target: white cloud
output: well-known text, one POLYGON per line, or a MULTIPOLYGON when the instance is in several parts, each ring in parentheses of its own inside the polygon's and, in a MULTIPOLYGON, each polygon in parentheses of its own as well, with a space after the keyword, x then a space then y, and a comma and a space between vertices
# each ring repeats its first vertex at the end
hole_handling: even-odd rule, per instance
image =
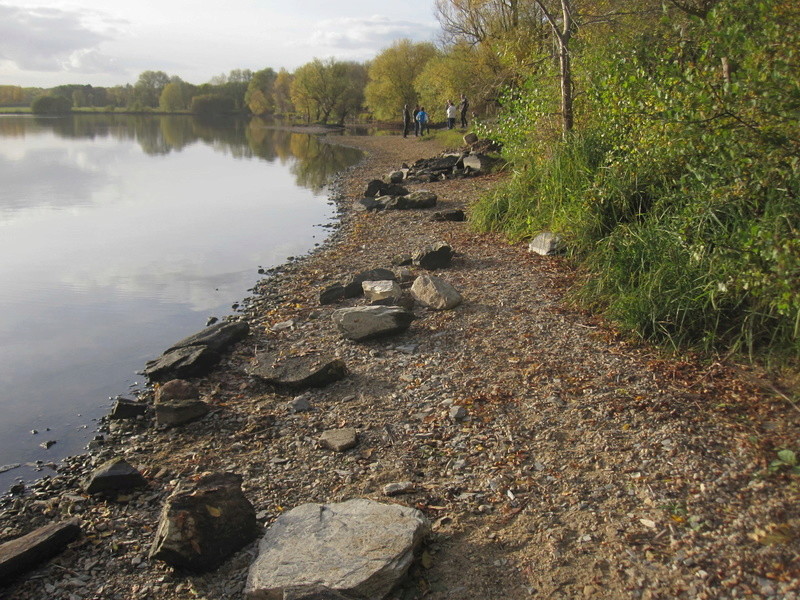
POLYGON ((27 8, 0 4, 0 59, 8 61, 21 70, 52 72, 63 71, 90 73, 113 70, 113 60, 102 53, 98 48, 103 42, 112 39, 110 34, 121 24, 95 11, 81 11, 52 8, 27 8))
POLYGON ((433 23, 426 24, 404 20, 399 20, 384 16, 376 15, 369 17, 361 17, 341 18, 319 21, 315 25, 307 45, 318 48, 323 47, 354 54, 374 55, 401 38, 407 38, 416 41, 429 41, 433 39, 437 30, 433 23))

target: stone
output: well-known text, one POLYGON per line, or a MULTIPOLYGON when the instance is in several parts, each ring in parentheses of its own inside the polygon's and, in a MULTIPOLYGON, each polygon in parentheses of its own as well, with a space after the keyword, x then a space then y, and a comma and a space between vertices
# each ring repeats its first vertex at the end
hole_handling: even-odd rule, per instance
POLYGON ((451 210, 440 211, 433 214, 431 218, 432 221, 440 222, 444 222, 448 221, 453 222, 462 222, 466 220, 466 215, 464 211, 460 209, 449 209, 451 210))
POLYGON ((411 254, 397 254, 392 259, 392 265, 397 266, 405 266, 412 265, 412 258, 411 254))
POLYGON ((410 481, 400 482, 390 483, 385 485, 382 490, 383 494, 387 496, 393 496, 408 493, 414 491, 415 485, 410 481))
POLYGON ((479 140, 479 138, 475 133, 472 132, 468 133, 463 136, 463 140, 466 145, 471 145, 477 143, 479 140))
POLYGON ((460 293, 450 284, 440 278, 428 274, 424 274, 416 278, 411 287, 411 293, 415 300, 427 307, 437 310, 449 310, 461 304, 463 299, 460 293))
POLYGON ((245 589, 246 597, 251 600, 285 599, 284 592, 291 589, 293 594, 320 586, 348 597, 379 600, 385 598, 406 574, 420 545, 430 529, 429 523, 419 510, 399 505, 388 505, 364 499, 355 499, 336 504, 303 504, 279 516, 266 532, 259 545, 259 554, 250 568, 245 589))
POLYGON ((320 445, 325 448, 338 452, 344 452, 356 446, 358 442, 358 438, 357 431, 352 428, 342 428, 340 429, 324 431, 319 440, 320 445))
POLYGON ((307 396, 303 395, 304 396, 299 396, 292 399, 289 404, 289 410, 293 413, 306 412, 311 410, 311 405, 309 400, 307 396))
POLYGON ((402 182, 405 178, 406 174, 403 170, 398 170, 389 173, 386 177, 386 182, 393 184, 398 184, 402 182))
POLYGON ((361 272, 349 278, 344 287, 344 298, 351 298, 358 297, 363 295, 363 288, 362 283, 365 281, 372 281, 395 280, 396 278, 392 270, 381 268, 376 268, 361 272))
POLYGON ((436 206, 438 197, 435 193, 425 190, 419 190, 414 192, 413 192, 404 197, 403 208, 408 209, 417 209, 430 208, 436 206))
POLYGON ((408 329, 414 318, 413 313, 403 308, 396 306, 370 306, 362 307, 345 308, 334 311, 332 318, 334 323, 346 338, 357 341, 399 333, 408 329))
POLYGON ((199 398, 199 390, 197 386, 185 380, 179 379, 174 379, 164 383, 163 385, 157 386, 155 394, 155 403, 171 400, 189 400, 199 398))
POLYGON ((159 402, 155 406, 155 420, 157 425, 168 427, 176 426, 200 419, 206 415, 210 409, 206 403, 198 399, 192 400, 167 400, 159 402))
POLYGON ((449 267, 452 261, 453 252, 451 247, 446 243, 441 241, 432 245, 424 247, 416 251, 412 255, 412 264, 428 270, 434 270, 449 267))
POLYGON ((372 304, 394 305, 398 305, 402 294, 402 289, 397 281, 387 280, 385 281, 366 281, 362 282, 362 286, 365 298, 372 304))
POLYGON ((215 352, 221 352, 248 335, 249 331, 249 326, 247 322, 243 321, 226 321, 217 323, 207 328, 172 345, 167 351, 168 352, 175 349, 196 346, 205 346, 215 352))
POLYGON ((35 567, 42 562, 62 552, 70 542, 78 538, 81 532, 80 520, 76 518, 46 525, 20 537, 4 543, 0 545, 0 582, 4 584, 18 575, 35 567))
POLYGON ((146 412, 147 407, 144 403, 124 398, 118 398, 115 403, 113 409, 109 415, 109 419, 116 420, 133 419, 139 416, 143 416, 146 412))
POLYGON ((462 168, 471 172, 484 173, 490 171, 493 161, 488 157, 481 154, 469 154, 462 159, 462 168))
POLYGON ((346 595, 321 585, 314 585, 310 587, 301 586, 285 588, 281 597, 282 600, 359 600, 351 596, 346 595))
POLYGON ((345 288, 341 283, 336 283, 322 290, 319 295, 319 301, 321 305, 333 304, 345 298, 345 288))
POLYGON ((449 414, 449 418, 454 421, 458 422, 462 421, 466 418, 467 414, 466 410, 463 406, 455 405, 450 408, 449 414))
POLYGON ((206 346, 190 346, 165 352, 162 356, 146 363, 144 374, 153 382, 166 381, 171 379, 201 376, 211 371, 221 358, 219 354, 213 351, 206 346))
POLYGON ((364 211, 383 210, 384 206, 383 202, 378 201, 374 198, 369 198, 365 197, 358 200, 355 209, 364 211))
POLYGON ((147 487, 147 482, 140 472, 121 457, 117 457, 106 462, 95 469, 89 477, 85 489, 88 494, 125 491, 139 487, 147 487))
POLYGON ((554 255, 563 253, 565 249, 561 236, 550 232, 544 232, 537 235, 529 244, 528 251, 532 253, 536 253, 542 255, 554 255))
POLYGON ((349 373, 343 360, 325 355, 313 354, 298 356, 280 357, 274 353, 264 352, 256 354, 255 365, 249 370, 250 374, 272 384, 297 389, 302 389, 316 387, 322 387, 345 378, 349 373))
POLYGON ((379 180, 373 180, 368 183, 367 189, 363 192, 365 197, 372 198, 383 196, 402 196, 409 193, 409 189, 397 184, 387 184, 386 182, 379 180))
POLYGON ((166 500, 149 557, 163 561, 177 568, 198 572, 203 572, 215 569, 234 553, 258 536, 258 530, 255 509, 241 490, 242 476, 232 473, 215 473, 205 475, 195 482, 183 482, 166 500))

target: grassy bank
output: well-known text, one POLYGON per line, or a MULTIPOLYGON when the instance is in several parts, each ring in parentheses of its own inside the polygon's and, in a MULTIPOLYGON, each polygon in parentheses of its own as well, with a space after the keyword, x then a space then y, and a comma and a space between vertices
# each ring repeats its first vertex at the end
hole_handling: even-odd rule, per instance
POLYGON ((506 144, 506 155, 515 168, 509 181, 476 204, 472 217, 477 228, 505 232, 511 240, 526 239, 545 229, 558 232, 567 240, 571 255, 587 275, 576 295, 585 304, 608 315, 637 336, 679 349, 745 353, 755 358, 800 359, 800 160, 798 58, 800 39, 797 29, 775 14, 791 9, 777 1, 724 3, 704 21, 695 21, 689 34, 666 31, 637 39, 633 47, 608 45, 584 61, 582 76, 590 85, 583 105, 588 116, 566 139, 547 138, 531 106, 541 107, 539 96, 519 94, 491 134, 506 144), (728 81, 721 76, 720 63, 737 65, 728 81), (520 132, 520 114, 533 124, 524 137, 520 132))

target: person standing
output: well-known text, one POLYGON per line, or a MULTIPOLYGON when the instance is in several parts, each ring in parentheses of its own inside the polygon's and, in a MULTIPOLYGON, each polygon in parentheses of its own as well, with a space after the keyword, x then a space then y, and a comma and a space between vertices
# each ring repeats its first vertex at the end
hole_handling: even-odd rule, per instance
POLYGON ((415 137, 420 135, 420 124, 418 118, 417 118, 420 111, 420 105, 415 105, 412 117, 414 122, 415 130, 415 137))
POLYGON ((420 109, 416 116, 416 120, 419 128, 420 136, 424 135, 426 127, 427 126, 429 132, 428 120, 428 116, 424 109, 424 107, 420 107, 420 109))
POLYGON ((446 107, 447 125, 448 129, 452 129, 455 127, 457 112, 457 108, 449 99, 446 107))
POLYGON ((410 130, 412 117, 407 104, 403 108, 403 137, 406 138, 410 130))
POLYGON ((467 118, 467 114, 469 103, 465 95, 461 94, 460 110, 461 124, 462 129, 468 126, 467 118))

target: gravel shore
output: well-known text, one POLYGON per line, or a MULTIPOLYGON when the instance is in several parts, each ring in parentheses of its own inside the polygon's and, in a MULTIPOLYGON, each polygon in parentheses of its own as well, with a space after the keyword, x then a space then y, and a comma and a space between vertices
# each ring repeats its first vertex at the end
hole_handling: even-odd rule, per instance
POLYGON ((671 358, 621 336, 608 322, 570 306, 565 293, 577 275, 563 258, 539 256, 490 234, 476 234, 467 223, 431 221, 433 211, 465 208, 505 175, 497 174, 409 186, 436 192, 439 205, 430 210, 368 212, 353 210, 369 180, 442 151, 434 139, 335 136, 332 141, 365 149, 367 158, 337 181, 342 226, 320 250, 269 274, 241 305, 252 331, 210 376, 195 381, 212 410, 204 419, 176 428, 156 429, 149 419, 107 425, 106 442, 93 453, 68 459, 58 474, 31 487, 25 496, 0 499, 0 543, 57 519, 78 516, 84 535, 59 556, 0 588, 0 599, 129 599, 240 598, 257 543, 248 545, 216 571, 202 575, 183 574, 147 558, 163 502, 180 481, 208 471, 231 471, 244 476, 243 489, 264 528, 283 512, 305 502, 335 502, 356 497, 399 503, 422 510, 434 525, 429 541, 394 599, 687 599, 762 598, 800 599, 800 476, 772 463, 779 449, 800 450, 800 411, 780 397, 764 394, 765 379, 751 367, 671 358), (436 311, 414 306, 416 319, 406 333, 362 343, 344 339, 330 318, 335 308, 365 304, 361 298, 320 306, 319 291, 363 270, 392 266, 392 258, 439 241, 446 241, 456 252, 451 268, 435 272, 461 292, 464 302, 453 310, 436 311), (303 395, 311 410, 295 411, 296 393, 279 390, 246 374, 256 354, 266 349, 287 357, 320 352, 344 360, 349 377, 303 395), (115 455, 123 455, 149 481, 147 489, 109 499, 84 494, 80 483, 93 466, 115 455), (345 427, 358 430, 358 446, 336 453, 318 444, 323 431, 345 427), (385 485, 411 481, 398 495, 385 496, 385 485))

